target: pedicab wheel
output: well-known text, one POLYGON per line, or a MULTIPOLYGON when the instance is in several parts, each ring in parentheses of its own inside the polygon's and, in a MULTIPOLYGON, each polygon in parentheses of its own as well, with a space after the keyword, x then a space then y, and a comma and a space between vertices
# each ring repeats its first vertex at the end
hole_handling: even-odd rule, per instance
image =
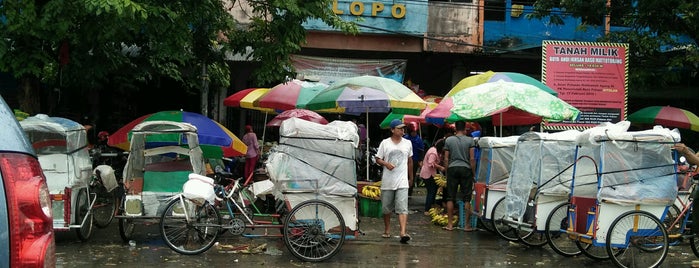
POLYGON ((328 202, 321 200, 308 200, 299 204, 292 209, 284 221, 283 228, 283 240, 288 250, 296 257, 301 260, 309 262, 318 262, 326 260, 337 254, 340 250, 344 242, 347 229, 343 218, 338 209, 328 202))
POLYGON ((579 241, 575 241, 576 245, 583 255, 584 255, 591 259, 596 260, 607 260, 610 258, 604 246, 596 246, 592 244, 584 242, 582 242, 578 240, 579 241))
POLYGON ((493 224, 492 220, 484 220, 483 218, 479 217, 478 220, 479 225, 484 229, 492 233, 495 233, 495 228, 493 224))
POLYGON ((162 214, 159 225, 161 235, 166 245, 176 252, 186 255, 194 255, 202 253, 211 248, 216 242, 222 228, 220 212, 209 202, 198 204, 185 198, 176 198, 169 202, 162 214))
POLYGON ((76 216, 76 224, 81 224, 80 228, 76 229, 77 237, 82 241, 87 241, 90 237, 92 233, 93 215, 88 213, 90 212, 88 193, 86 189, 80 189, 78 193, 76 200, 75 212, 76 216))
POLYGON ((504 197, 497 201, 493 208, 491 216, 491 220, 492 220, 495 232, 501 237, 509 241, 518 241, 518 237, 516 233, 514 228, 502 220, 506 217, 505 197, 504 197))
POLYGON ((568 214, 570 203, 563 203, 554 208, 548 216, 546 222, 545 232, 549 246, 557 253, 564 256, 569 257, 575 256, 581 254, 581 250, 576 245, 575 240, 569 238, 565 230, 567 230, 569 226, 569 219, 568 214))
POLYGON ((653 215, 645 211, 629 211, 616 218, 612 223, 606 238, 606 249, 612 260, 619 267, 657 267, 661 265, 667 255, 669 249, 669 245, 667 232, 661 221, 653 215))
POLYGON ((515 231, 519 241, 528 246, 533 247, 541 247, 547 244, 547 238, 544 232, 538 231, 538 227, 536 226, 535 209, 528 209, 523 216, 525 225, 520 225, 515 231))
POLYGON ((130 218, 119 218, 119 230, 122 241, 127 242, 129 242, 133 237, 133 236, 135 229, 134 219, 130 218))
POLYGON ((108 192, 102 187, 95 187, 96 200, 92 208, 93 220, 95 225, 99 228, 104 228, 108 226, 113 220, 115 216, 117 200, 117 196, 113 193, 108 192))

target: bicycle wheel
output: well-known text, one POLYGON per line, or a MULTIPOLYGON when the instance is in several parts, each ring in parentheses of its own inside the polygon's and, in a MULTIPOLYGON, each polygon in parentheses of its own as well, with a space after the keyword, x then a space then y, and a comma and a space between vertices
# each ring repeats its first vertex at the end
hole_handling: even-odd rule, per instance
POLYGON ((113 193, 107 192, 103 186, 99 186, 97 187, 93 187, 96 195, 96 200, 92 207, 93 219, 94 224, 99 228, 104 228, 108 226, 113 220, 115 216, 117 200, 117 196, 113 193))
POLYGON ((179 197, 170 201, 161 215, 160 224, 160 233, 167 246, 176 252, 187 255, 194 255, 202 253, 206 251, 214 245, 222 228, 220 212, 214 206, 207 202, 202 205, 199 205, 183 197, 179 197))
POLYGON ((499 200, 495 204, 491 213, 491 218, 494 228, 495 232, 501 237, 509 241, 518 241, 518 237, 516 233, 514 228, 505 222, 503 220, 506 215, 506 209, 504 201, 505 201, 505 196, 499 200))
POLYGON ((682 220, 675 222, 680 215, 681 211, 677 206, 673 204, 672 206, 668 207, 668 211, 662 222, 664 227, 665 227, 669 237, 675 237, 673 240, 679 239, 679 235, 682 230, 681 229, 683 221, 682 220))
POLYGON ((690 245, 692 250, 696 257, 699 257, 699 238, 696 233, 692 233, 689 235, 690 245))
POLYGON ((528 205, 528 209, 527 209, 523 218, 525 224, 518 227, 515 232, 517 236, 519 241, 526 245, 533 247, 541 247, 547 243, 547 238, 545 232, 537 231, 535 212, 536 214, 536 208, 528 205))
POLYGON ((623 214, 614 220, 611 225, 606 240, 606 249, 612 260, 619 267, 657 267, 661 265, 667 255, 669 247, 667 232, 663 224, 653 215, 645 211, 631 211, 623 214), (619 249, 623 249, 623 252, 616 254, 619 249))
POLYGON ((546 222, 545 235, 546 235, 549 246, 557 253, 564 256, 569 257, 575 256, 581 254, 581 250, 576 246, 575 240, 569 238, 565 231, 569 225, 569 217, 568 212, 570 203, 563 203, 554 208, 548 216, 546 222))
POLYGON ((338 209, 328 202, 321 200, 309 200, 301 203, 292 209, 283 224, 283 239, 286 246, 291 253, 296 257, 304 261, 313 262, 318 262, 326 260, 337 254, 340 250, 344 242, 347 229, 343 218, 338 209))
POLYGON ((93 219, 93 215, 89 214, 90 208, 90 202, 88 196, 87 189, 80 189, 78 193, 76 200, 76 205, 74 208, 73 213, 75 213, 75 217, 76 223, 81 225, 76 231, 78 238, 82 241, 87 241, 91 237, 92 231, 93 219))
POLYGON ((121 240, 128 243, 133 237, 134 232, 135 230, 135 226, 134 219, 128 218, 119 218, 119 227, 120 237, 123 239, 121 240))

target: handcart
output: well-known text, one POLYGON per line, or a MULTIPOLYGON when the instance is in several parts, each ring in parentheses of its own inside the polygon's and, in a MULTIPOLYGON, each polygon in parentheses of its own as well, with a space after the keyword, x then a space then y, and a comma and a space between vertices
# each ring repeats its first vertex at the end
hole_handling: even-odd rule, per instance
POLYGON ((138 225, 143 224, 157 224, 164 208, 171 197, 181 193, 183 184, 188 181, 188 177, 190 173, 206 175, 206 164, 198 139, 197 128, 191 124, 171 121, 145 121, 132 128, 130 140, 130 151, 123 175, 125 194, 115 216, 119 221, 119 228, 120 236, 125 242, 131 240, 138 225))
POLYGON ((92 164, 88 150, 87 132, 83 125, 69 119, 58 117, 50 117, 44 114, 40 114, 21 120, 20 124, 26 133, 37 155, 43 171, 46 177, 52 203, 53 219, 53 228, 57 231, 64 231, 75 230, 79 239, 85 241, 89 239, 92 233, 93 218, 91 211, 91 205, 95 199, 95 195, 90 192, 89 186, 92 170, 92 164))
POLYGON ((514 157, 515 148, 519 136, 511 136, 507 137, 482 137, 478 139, 479 152, 478 161, 476 168, 475 197, 475 209, 482 226, 487 230, 496 233, 492 218, 503 218, 505 211, 504 206, 500 206, 502 209, 497 212, 493 210, 497 203, 504 198, 508 179, 510 176, 510 171, 514 157))
POLYGON ((164 240, 171 249, 182 254, 199 254, 209 249, 226 230, 235 235, 246 237, 281 237, 292 255, 304 261, 317 262, 327 260, 339 252, 345 240, 355 238, 358 233, 356 176, 354 154, 359 140, 356 126, 350 122, 336 121, 323 125, 291 117, 280 125, 280 143, 272 149, 266 164, 272 188, 260 182, 251 183, 252 175, 243 181, 237 180, 221 185, 215 180, 204 176, 190 175, 190 179, 185 185, 183 194, 172 200, 162 215, 160 229, 164 240), (254 201, 254 196, 262 196, 269 192, 283 204, 274 215, 252 211, 250 206, 254 201), (223 202, 214 201, 215 196, 222 198, 223 202), (269 232, 268 229, 276 229, 282 232, 269 232))
POLYGON ((552 211, 550 215, 561 214, 567 215, 558 223, 563 223, 559 231, 575 241, 585 255, 599 259, 610 258, 618 267, 656 267, 661 265, 667 254, 669 246, 669 238, 663 221, 677 196, 677 183, 676 160, 671 148, 674 143, 680 140, 679 131, 656 127, 651 130, 630 132, 609 130, 601 131, 586 131, 579 137, 579 148, 586 148, 592 151, 592 157, 584 156, 576 161, 573 181, 595 179, 596 191, 578 191, 577 187, 572 188, 569 204, 564 204, 552 211), (607 255, 598 254, 601 247, 607 255), (594 249, 596 253, 590 254, 594 249))
MULTIPOLYGON (((501 236, 511 240, 515 239, 529 246, 542 246, 546 244, 545 225, 546 217, 553 208, 562 203, 567 202, 572 173, 572 167, 576 157, 576 139, 580 132, 575 129, 556 133, 528 132, 521 135, 516 146, 514 160, 512 164, 511 176, 507 183, 506 195, 501 203, 505 208, 505 217, 496 220, 495 229, 501 236)), ((494 211, 502 210, 501 206, 496 206, 494 211)))

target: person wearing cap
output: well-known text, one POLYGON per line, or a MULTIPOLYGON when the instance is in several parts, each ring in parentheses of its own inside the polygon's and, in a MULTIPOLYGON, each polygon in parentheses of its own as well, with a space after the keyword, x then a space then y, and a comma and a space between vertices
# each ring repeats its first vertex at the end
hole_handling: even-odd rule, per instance
POLYGON ((385 139, 380 143, 376 156, 376 163, 383 167, 381 189, 381 196, 384 225, 385 229, 382 237, 387 238, 391 238, 390 229, 391 213, 395 212, 397 214, 400 227, 400 243, 407 243, 411 238, 407 232, 408 202, 408 195, 409 181, 413 180, 414 173, 412 172, 413 161, 412 157, 413 151, 411 142, 403 137, 405 126, 401 120, 395 119, 390 122, 391 136, 385 139))
MULTIPOLYGON (((453 230, 454 203, 459 200, 464 201, 465 218, 459 220, 467 222, 471 215, 471 206, 470 202, 472 197, 473 183, 474 182, 471 162, 473 158, 475 143, 473 138, 466 135, 467 130, 465 121, 456 121, 456 135, 448 137, 445 141, 444 152, 444 165, 448 167, 446 175, 447 179, 446 195, 447 217, 447 226, 442 228, 449 231, 453 230)), ((469 224, 465 224, 464 231, 473 231, 469 224)))
MULTIPOLYGON (((414 164, 412 171, 413 175, 418 173, 418 167, 422 166, 422 161, 424 154, 425 150, 425 146, 424 142, 418 133, 419 127, 416 122, 411 122, 406 125, 408 133, 404 134, 403 138, 407 139, 411 141, 413 153, 412 158, 414 164)), ((411 180, 410 179, 409 184, 408 196, 412 196, 414 187, 419 182, 411 180)))
POLYGON ((247 146, 247 151, 245 157, 244 177, 247 178, 252 174, 255 169, 260 153, 260 148, 256 134, 253 130, 252 125, 246 125, 245 130, 246 132, 242 138, 243 143, 247 146))

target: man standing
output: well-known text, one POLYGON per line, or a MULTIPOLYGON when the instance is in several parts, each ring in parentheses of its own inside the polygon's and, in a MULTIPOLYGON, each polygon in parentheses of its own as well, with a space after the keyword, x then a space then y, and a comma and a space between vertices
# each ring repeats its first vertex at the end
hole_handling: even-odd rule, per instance
MULTIPOLYGON (((417 170, 421 165, 424 156, 425 148, 424 142, 418 133, 419 127, 416 122, 410 122, 407 126, 408 133, 404 134, 404 138, 409 140, 412 145, 413 155, 412 153, 413 167, 410 171, 414 174, 412 175, 417 174, 417 170)), ((418 182, 411 179, 409 182, 409 188, 408 195, 412 197, 414 187, 418 182)))
MULTIPOLYGON (((474 139, 466 135, 466 125, 464 121, 456 121, 456 135, 449 137, 445 140, 444 155, 444 165, 447 166, 447 193, 446 197, 447 203, 447 225, 443 228, 450 231, 453 230, 454 203, 462 199, 464 203, 465 218, 459 221, 468 222, 471 216, 471 201, 473 186, 473 173, 471 168, 472 150, 475 146, 474 139)), ((464 231, 473 231, 469 224, 465 224, 464 231)))
POLYGON ((408 208, 408 190, 409 186, 408 182, 413 180, 414 173, 412 171, 413 162, 411 157, 412 155, 412 146, 411 142, 403 138, 405 125, 399 119, 394 119, 390 124, 391 136, 385 139, 380 143, 376 157, 376 163, 383 166, 381 189, 382 208, 385 227, 383 238, 390 238, 390 227, 391 213, 395 212, 397 214, 400 227, 400 243, 407 243, 411 238, 406 230, 407 226, 408 208))

